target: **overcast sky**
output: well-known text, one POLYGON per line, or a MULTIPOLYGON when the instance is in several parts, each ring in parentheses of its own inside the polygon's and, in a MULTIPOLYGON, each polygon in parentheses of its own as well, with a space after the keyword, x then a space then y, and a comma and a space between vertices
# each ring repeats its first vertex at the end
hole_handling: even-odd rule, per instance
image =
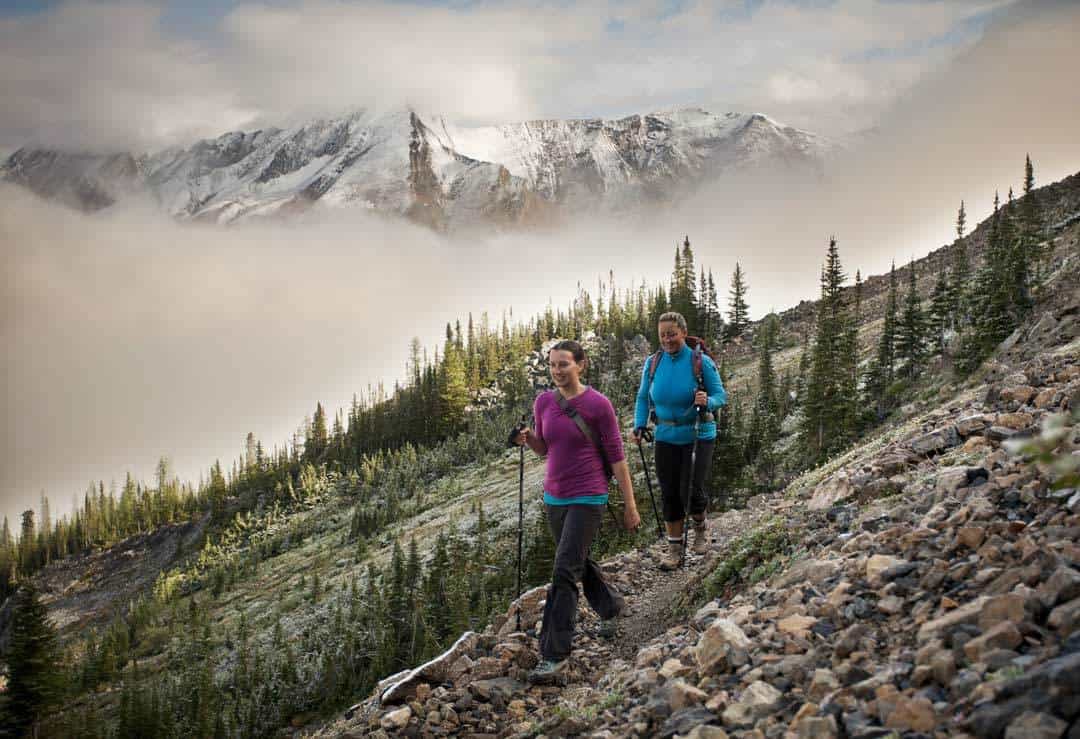
POLYGON ((478 123, 553 116, 615 115, 677 105, 753 110, 832 136, 873 127, 848 156, 832 163, 825 181, 797 181, 763 172, 757 180, 717 185, 639 223, 578 222, 557 234, 508 234, 458 243, 410 225, 353 213, 288 227, 253 224, 225 229, 179 225, 134 204, 86 217, 7 186, 0 187, 0 323, 3 431, 0 464, 0 513, 13 519, 44 490, 60 512, 91 480, 122 481, 127 470, 148 481, 159 455, 169 456, 184 479, 194 480, 217 458, 230 465, 251 430, 269 447, 284 442, 318 400, 335 410, 373 381, 401 377, 410 336, 434 347, 446 321, 483 311, 530 316, 551 298, 558 306, 612 268, 621 285, 666 280, 674 241, 689 233, 699 258, 724 286, 737 260, 749 276, 753 317, 817 297, 817 270, 830 234, 837 233, 846 270, 875 275, 947 242, 960 198, 966 199, 971 223, 987 215, 995 189, 1020 188, 1024 153, 1032 153, 1039 185, 1080 170, 1080 102, 1069 77, 1080 67, 1077 3, 938 2, 504 3, 36 3, 0 1, 0 151, 35 142, 78 148, 141 150, 352 107, 409 105, 478 123))
POLYGON ((10 150, 29 141, 110 149, 153 148, 237 129, 362 106, 393 107, 408 105, 478 124, 544 117, 614 116, 685 104, 758 111, 821 133, 836 134, 870 126, 898 94, 978 41, 986 26, 1014 5, 1014 0, 835 0, 636 0, 600 2, 347 2, 324 0, 249 2, 202 0, 39 2, 0 0, 0 87, 6 103, 0 112, 0 146, 10 150))

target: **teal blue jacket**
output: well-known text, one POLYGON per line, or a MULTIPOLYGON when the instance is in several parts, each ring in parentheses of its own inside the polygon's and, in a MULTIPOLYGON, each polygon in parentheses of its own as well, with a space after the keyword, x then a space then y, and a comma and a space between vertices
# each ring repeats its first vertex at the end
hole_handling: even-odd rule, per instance
MULTIPOLYGON (((655 440, 673 444, 689 444, 694 442, 693 426, 695 418, 693 400, 697 387, 692 365, 692 349, 686 344, 675 356, 662 351, 651 386, 648 375, 650 363, 646 361, 636 399, 635 414, 635 428, 645 427, 648 423, 650 403, 654 407, 659 421, 655 430, 655 440)), ((713 412, 726 403, 727 397, 715 363, 706 355, 702 355, 702 371, 704 388, 708 398, 708 410, 713 412)), ((698 438, 702 440, 714 440, 717 434, 715 420, 699 424, 698 438)))

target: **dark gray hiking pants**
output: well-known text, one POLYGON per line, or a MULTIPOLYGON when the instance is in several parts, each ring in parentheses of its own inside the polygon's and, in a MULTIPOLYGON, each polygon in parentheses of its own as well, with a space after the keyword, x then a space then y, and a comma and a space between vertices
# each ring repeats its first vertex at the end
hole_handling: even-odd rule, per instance
MULTIPOLYGON (((693 444, 678 445, 656 440, 654 447, 656 473, 661 487, 664 520, 669 523, 685 520, 684 502, 687 494, 687 488, 693 444)), ((699 440, 691 487, 689 493, 691 515, 697 519, 704 514, 708 505, 708 496, 706 490, 706 482, 710 479, 715 440, 699 440)))
POLYGON ((578 604, 578 582, 582 583, 586 599, 602 619, 614 618, 623 608, 624 600, 617 590, 604 581, 598 565, 588 557, 590 547, 603 521, 604 505, 546 505, 549 526, 556 543, 556 550, 552 580, 547 596, 539 638, 541 658, 558 661, 570 656, 578 604))

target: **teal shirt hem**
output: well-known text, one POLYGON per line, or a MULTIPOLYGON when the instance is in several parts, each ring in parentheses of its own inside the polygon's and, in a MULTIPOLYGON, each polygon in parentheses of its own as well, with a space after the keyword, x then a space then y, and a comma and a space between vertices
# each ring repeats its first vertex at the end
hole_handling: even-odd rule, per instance
POLYGON ((606 505, 608 502, 608 494, 584 496, 579 496, 568 498, 558 498, 551 495, 546 491, 544 493, 544 503, 548 505, 562 506, 571 505, 606 505))

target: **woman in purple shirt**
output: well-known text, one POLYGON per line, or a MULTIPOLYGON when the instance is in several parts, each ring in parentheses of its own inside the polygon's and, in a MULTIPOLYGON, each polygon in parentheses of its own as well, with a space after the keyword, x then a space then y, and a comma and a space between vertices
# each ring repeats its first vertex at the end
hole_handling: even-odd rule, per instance
MULTIPOLYGON (((608 623, 623 609, 623 597, 603 579, 598 565, 588 557, 589 549, 601 524, 608 496, 608 482, 600 452, 568 413, 575 413, 583 419, 603 448, 624 499, 623 524, 633 531, 640 523, 618 423, 612 404, 605 396, 580 381, 588 363, 583 349, 577 341, 561 341, 549 351, 550 372, 556 390, 538 395, 534 405, 535 429, 522 428, 515 441, 526 444, 539 455, 547 457, 543 495, 550 528, 556 543, 554 569, 539 636, 541 663, 529 675, 530 681, 538 683, 564 682, 564 664, 570 653, 578 601, 578 582, 582 583, 589 604, 608 623), (569 410, 561 408, 560 395, 569 410)), ((610 622, 605 630, 612 633, 610 622)))

